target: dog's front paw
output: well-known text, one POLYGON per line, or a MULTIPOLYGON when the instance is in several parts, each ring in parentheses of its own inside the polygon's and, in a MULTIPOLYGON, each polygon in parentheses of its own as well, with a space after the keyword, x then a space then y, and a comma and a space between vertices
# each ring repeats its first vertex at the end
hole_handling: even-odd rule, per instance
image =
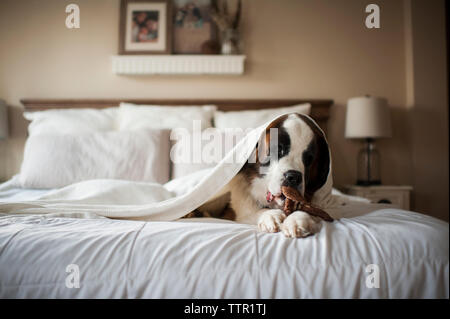
POLYGON ((284 220, 285 220, 286 216, 282 210, 278 209, 271 209, 263 212, 259 218, 258 221, 257 225, 259 230, 264 232, 268 232, 272 233, 280 231, 280 227, 284 220))
POLYGON ((299 237, 306 237, 314 234, 320 231, 321 227, 321 223, 319 219, 315 218, 308 214, 304 212, 300 211, 295 211, 286 218, 281 226, 281 230, 286 237, 296 238, 299 237))

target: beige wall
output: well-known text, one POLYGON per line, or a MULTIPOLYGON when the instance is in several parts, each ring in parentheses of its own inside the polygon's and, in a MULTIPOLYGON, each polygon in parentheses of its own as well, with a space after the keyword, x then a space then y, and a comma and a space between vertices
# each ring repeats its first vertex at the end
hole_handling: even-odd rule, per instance
POLYGON ((448 90, 445 21, 444 1, 429 1, 413 0, 407 8, 407 12, 412 22, 409 29, 410 36, 412 40, 406 47, 407 53, 410 57, 407 61, 407 68, 411 74, 407 86, 408 102, 411 130, 413 171, 412 180, 415 187, 414 199, 414 206, 417 211, 424 212, 432 212, 434 216, 448 220, 449 203, 448 199, 449 179, 449 161, 448 90))
MULTIPOLYGON (((22 120, 19 99, 26 97, 59 98, 145 97, 172 98, 333 98, 335 102, 329 127, 329 139, 332 146, 335 184, 340 185, 355 182, 356 156, 360 144, 344 139, 345 104, 348 98, 364 94, 377 95, 387 97, 392 107, 394 138, 378 143, 382 156, 382 179, 385 184, 402 184, 423 183, 413 177, 414 164, 421 165, 426 164, 413 161, 413 145, 417 144, 412 138, 407 104, 407 75, 411 68, 406 62, 407 38, 404 1, 375 1, 381 6, 381 30, 366 29, 364 25, 366 1, 358 0, 337 1, 333 0, 244 0, 243 27, 244 46, 247 59, 245 76, 236 77, 216 76, 116 76, 111 73, 110 56, 117 53, 119 0, 71 1, 81 6, 81 30, 68 30, 64 26, 66 1, 50 0, 31 1, 1 0, 0 5, 0 97, 6 100, 11 107, 12 136, 6 143, 2 141, 0 160, 3 166, 0 177, 6 178, 19 171, 27 124, 22 120)), ((428 213, 448 219, 448 199, 447 210, 440 212, 436 206, 428 213)))

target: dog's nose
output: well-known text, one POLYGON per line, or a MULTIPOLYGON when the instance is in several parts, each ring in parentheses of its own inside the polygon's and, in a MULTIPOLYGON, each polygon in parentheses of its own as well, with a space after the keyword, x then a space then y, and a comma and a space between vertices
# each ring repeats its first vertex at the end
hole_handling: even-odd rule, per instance
POLYGON ((284 180, 283 185, 293 187, 298 187, 302 182, 302 173, 298 171, 294 170, 290 170, 284 173, 284 180))

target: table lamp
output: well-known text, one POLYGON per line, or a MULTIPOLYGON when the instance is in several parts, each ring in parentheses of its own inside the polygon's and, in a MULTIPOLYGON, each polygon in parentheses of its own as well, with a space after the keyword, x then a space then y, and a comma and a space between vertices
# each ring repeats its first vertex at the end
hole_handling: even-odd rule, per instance
POLYGON ((357 165, 357 185, 368 186, 381 184, 380 171, 380 153, 375 149, 374 140, 378 138, 382 138, 391 137, 391 125, 389 109, 386 99, 378 97, 366 96, 348 99, 345 132, 345 138, 356 139, 361 139, 365 141, 365 144, 358 154, 357 165))
POLYGON ((8 137, 8 126, 7 109, 6 105, 1 99, 0 101, 0 139, 4 139, 8 137))

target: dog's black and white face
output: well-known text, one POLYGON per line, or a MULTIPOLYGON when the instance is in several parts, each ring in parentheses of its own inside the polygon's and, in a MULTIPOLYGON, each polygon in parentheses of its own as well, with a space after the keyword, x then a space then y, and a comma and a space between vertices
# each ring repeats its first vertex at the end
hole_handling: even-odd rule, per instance
POLYGON ((285 197, 281 194, 281 186, 288 186, 296 188, 309 202, 312 198, 314 193, 324 185, 328 176, 330 165, 330 158, 328 146, 325 138, 315 122, 308 117, 300 114, 288 114, 272 122, 258 144, 257 160, 254 164, 247 163, 242 170, 249 180, 251 187, 250 193, 261 207, 276 208, 283 209, 285 197))

